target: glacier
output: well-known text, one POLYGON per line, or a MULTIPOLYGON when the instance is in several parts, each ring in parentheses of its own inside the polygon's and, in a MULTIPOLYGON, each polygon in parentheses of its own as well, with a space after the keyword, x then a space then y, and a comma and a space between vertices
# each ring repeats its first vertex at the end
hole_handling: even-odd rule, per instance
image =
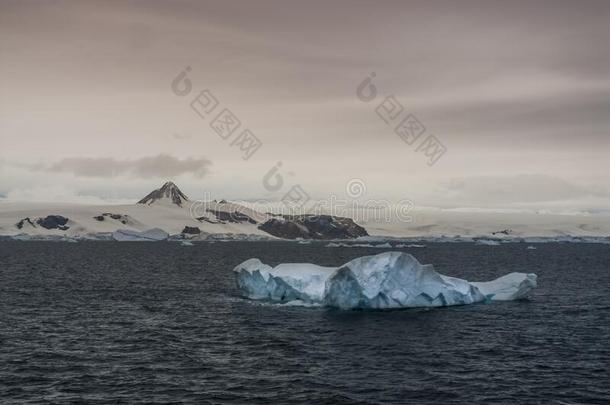
POLYGON ((470 304, 480 302, 513 300, 525 298, 530 291, 537 286, 537 276, 532 273, 511 273, 492 281, 482 282, 471 282, 461 279, 442 275, 436 272, 431 264, 422 265, 413 255, 402 252, 391 251, 375 255, 357 258, 339 267, 326 267, 308 263, 284 263, 272 268, 255 258, 247 260, 234 268, 237 286, 242 295, 251 299, 285 303, 308 305, 320 305, 344 309, 384 309, 449 306, 470 304))

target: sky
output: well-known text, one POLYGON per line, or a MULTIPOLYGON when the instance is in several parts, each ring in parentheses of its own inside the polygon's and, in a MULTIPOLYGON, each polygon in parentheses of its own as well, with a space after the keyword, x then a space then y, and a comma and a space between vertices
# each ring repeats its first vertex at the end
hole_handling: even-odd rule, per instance
POLYGON ((171 179, 192 199, 208 194, 215 198, 279 200, 296 185, 314 200, 349 194, 350 185, 359 184, 359 198, 410 199, 416 206, 539 209, 563 211, 606 212, 610 207, 610 1, 255 1, 0 1, 0 196, 10 200, 95 202, 136 200, 171 179), (227 110, 240 126, 222 129, 227 110), (396 133, 404 119, 418 124, 400 135, 396 133))

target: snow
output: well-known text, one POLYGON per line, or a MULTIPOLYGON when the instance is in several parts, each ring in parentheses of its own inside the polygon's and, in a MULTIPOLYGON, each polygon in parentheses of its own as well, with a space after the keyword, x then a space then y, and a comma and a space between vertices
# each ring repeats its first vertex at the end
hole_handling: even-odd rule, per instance
POLYGON ((377 255, 357 258, 339 267, 325 267, 307 263, 281 264, 273 268, 256 259, 249 259, 234 268, 238 288, 244 296, 252 299, 267 300, 295 305, 300 302, 307 305, 316 304, 346 309, 366 308, 377 309, 453 306, 488 301, 501 301, 524 298, 530 290, 536 287, 536 274, 512 273, 489 282, 470 282, 458 278, 445 276, 436 272, 432 265, 422 265, 412 255, 401 252, 385 252, 377 255))
MULTIPOLYGON (((468 212, 456 210, 421 207, 416 207, 408 213, 412 218, 411 222, 399 221, 396 217, 388 221, 384 219, 366 218, 356 221, 359 225, 363 226, 372 237, 415 237, 422 238, 447 237, 492 237, 504 239, 536 237, 566 239, 570 239, 574 237, 602 237, 610 235, 610 214, 584 214, 574 213, 568 214, 544 213, 529 211, 512 212, 494 211, 478 211, 468 212), (511 231, 509 235, 504 235, 496 233, 507 229, 511 231)), ((344 215, 359 218, 364 217, 361 211, 343 213, 344 215)))
POLYGON ((115 205, 93 205, 47 202, 23 202, 0 200, 0 235, 14 236, 24 232, 36 239, 43 239, 58 235, 81 238, 85 235, 104 235, 119 231, 118 238, 129 239, 132 235, 122 236, 123 229, 136 232, 141 232, 154 228, 159 228, 171 234, 179 234, 186 226, 199 228, 203 234, 256 235, 270 237, 267 233, 258 229, 257 225, 246 221, 241 222, 219 221, 211 211, 218 213, 227 213, 238 212, 262 222, 267 216, 242 205, 223 201, 202 202, 189 200, 173 182, 166 182, 162 187, 148 194, 140 203, 115 205), (36 224, 36 218, 45 218, 49 215, 58 215, 68 218, 69 230, 47 229, 36 224), (17 225, 24 218, 34 219, 33 223, 23 221, 21 230, 17 225))
MULTIPOLYGON (((268 219, 269 215, 248 207, 246 203, 216 202, 200 203, 196 201, 184 201, 181 206, 174 204, 170 198, 162 198, 151 204, 92 205, 63 203, 19 202, 0 200, 0 235, 15 235, 26 233, 36 239, 57 235, 81 238, 85 235, 110 234, 119 229, 128 229, 141 232, 151 228, 159 228, 171 234, 179 234, 186 226, 199 228, 203 235, 257 235, 275 239, 252 223, 221 222, 213 212, 220 213, 240 212, 260 223, 268 219), (49 215, 60 215, 70 219, 68 230, 48 229, 25 222, 21 230, 15 225, 24 218, 44 218, 49 215), (94 219, 105 213, 119 214, 128 220, 126 224, 107 216, 101 221, 94 219)), ((412 222, 402 222, 395 218, 389 221, 359 219, 358 212, 352 213, 357 223, 365 228, 371 236, 357 239, 360 246, 351 245, 350 247, 381 247, 390 240, 396 243, 438 242, 490 240, 495 242, 516 240, 528 243, 549 242, 573 242, 610 243, 610 215, 596 214, 585 215, 581 214, 561 215, 545 213, 511 212, 471 212, 426 208, 414 208, 410 214, 413 218, 412 222)))
MULTIPOLYGON (((264 236, 270 239, 276 239, 265 232, 258 229, 256 224, 246 223, 213 223, 196 220, 191 214, 190 203, 186 203, 181 207, 171 203, 165 204, 158 202, 152 205, 136 204, 112 205, 92 205, 57 203, 32 203, 0 202, 0 235, 17 235, 21 233, 25 233, 36 238, 41 238, 52 235, 66 235, 72 237, 82 237, 89 234, 92 239, 94 234, 109 234, 120 229, 127 229, 141 232, 153 228, 159 228, 171 234, 179 234, 185 226, 198 227, 203 234, 246 235, 264 236), (18 229, 15 224, 22 219, 27 217, 32 218, 46 217, 48 215, 60 215, 70 219, 70 228, 65 231, 54 229, 46 229, 40 226, 33 227, 26 223, 22 229, 18 229), (94 218, 104 213, 113 213, 127 216, 132 220, 126 225, 107 216, 102 222, 94 218)), ((220 211, 225 208, 226 204, 211 203, 210 207, 220 211)))

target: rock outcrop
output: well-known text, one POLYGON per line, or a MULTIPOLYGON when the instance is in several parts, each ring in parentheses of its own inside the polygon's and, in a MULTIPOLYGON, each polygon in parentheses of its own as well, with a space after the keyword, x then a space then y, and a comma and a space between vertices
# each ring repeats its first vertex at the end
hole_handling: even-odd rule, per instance
POLYGON ((200 234, 201 232, 201 230, 197 227, 195 227, 185 226, 182 231, 181 233, 184 234, 194 234, 192 235, 200 234))
POLYGON ((225 223, 229 222, 230 223, 242 223, 247 222, 252 224, 256 224, 257 222, 246 214, 236 211, 228 212, 230 211, 224 211, 209 209, 207 209, 207 212, 211 213, 220 221, 225 223))
POLYGON ((107 218, 112 218, 110 219, 116 220, 124 224, 132 223, 133 222, 129 216, 129 215, 118 214, 110 213, 104 213, 102 214, 94 217, 92 217, 98 221, 102 222, 103 221, 107 218))
POLYGON ((280 238, 291 239, 301 238, 306 239, 350 239, 368 235, 367 231, 362 227, 358 225, 350 218, 340 217, 336 217, 328 215, 299 215, 293 216, 287 215, 280 218, 271 218, 259 226, 260 229, 272 235, 280 238))
POLYGON ((43 228, 51 230, 53 229, 64 230, 68 230, 69 226, 67 225, 69 218, 59 215, 49 215, 45 217, 40 217, 33 221, 28 217, 22 219, 15 224, 18 229, 22 229, 26 225, 30 225, 31 227, 35 227, 39 226, 43 228))
POLYGON ((36 227, 36 226, 29 217, 27 217, 22 219, 14 225, 19 229, 21 229, 26 225, 28 225, 32 227, 36 227))
POLYGON ((36 222, 37 224, 46 229, 53 229, 66 230, 70 227, 66 225, 69 220, 69 218, 64 217, 60 215, 49 215, 44 218, 38 218, 36 222))

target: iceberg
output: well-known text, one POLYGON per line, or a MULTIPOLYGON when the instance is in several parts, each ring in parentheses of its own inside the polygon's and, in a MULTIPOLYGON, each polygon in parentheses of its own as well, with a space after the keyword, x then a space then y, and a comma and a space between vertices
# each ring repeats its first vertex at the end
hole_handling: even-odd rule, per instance
POLYGON ((326 245, 326 247, 337 247, 358 248, 374 248, 391 249, 392 247, 393 246, 389 243, 377 244, 357 244, 341 243, 337 243, 331 242, 326 245))
POLYGON ((169 234, 163 230, 159 228, 153 228, 142 232, 134 231, 135 230, 120 229, 112 233, 112 238, 117 241, 157 241, 168 240, 169 234))
POLYGON ((394 247, 399 248, 425 248, 426 246, 427 245, 417 244, 399 244, 394 247))
POLYGON ((431 264, 423 265, 412 255, 401 252, 392 251, 375 255, 357 258, 339 267, 327 267, 306 263, 287 263, 272 267, 263 263, 258 259, 249 259, 234 268, 237 286, 242 295, 251 299, 264 300, 295 305, 321 305, 343 309, 383 309, 450 306, 492 301, 504 301, 524 298, 536 286, 537 276, 532 273, 511 273, 492 281, 484 282, 471 282, 461 279, 442 275, 436 272, 431 264))
POLYGON ((537 287, 537 276, 532 273, 528 274, 514 272, 488 282, 472 282, 471 284, 477 288, 485 295, 495 301, 507 301, 521 299, 525 298, 531 289, 537 287))
POLYGON ((476 241, 476 244, 479 245, 497 246, 501 244, 499 241, 495 240, 494 240, 481 239, 476 241))

